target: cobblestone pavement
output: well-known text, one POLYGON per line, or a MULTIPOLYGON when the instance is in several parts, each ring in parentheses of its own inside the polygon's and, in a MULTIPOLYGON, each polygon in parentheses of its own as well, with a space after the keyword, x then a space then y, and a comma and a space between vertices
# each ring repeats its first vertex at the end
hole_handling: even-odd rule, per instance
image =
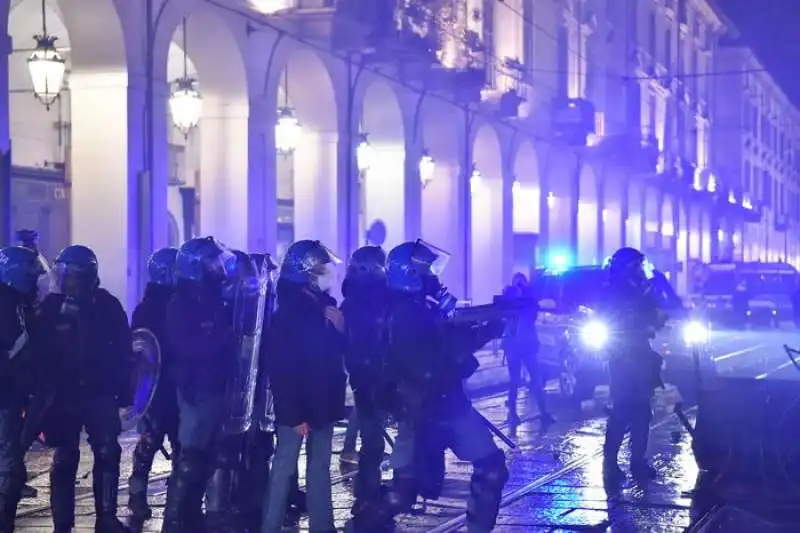
MULTIPOLYGON (((518 443, 518 450, 507 451, 510 476, 496 532, 566 532, 570 531, 653 532, 701 531, 703 527, 715 528, 705 530, 755 533, 769 529, 748 527, 729 510, 723 510, 715 521, 697 522, 707 514, 705 509, 696 509, 687 493, 694 485, 698 470, 691 453, 690 440, 671 411, 680 397, 674 387, 669 386, 658 394, 654 404, 656 415, 651 437, 651 453, 660 477, 644 488, 630 482, 617 494, 607 494, 603 487, 600 456, 605 420, 603 411, 608 388, 598 387, 594 401, 584 403, 580 411, 559 401, 555 384, 551 384, 549 394, 558 422, 544 433, 539 428, 536 411, 524 390, 521 396, 523 422, 517 427, 509 427, 504 421, 506 414, 505 398, 502 392, 506 377, 500 354, 481 353, 482 368, 470 381, 477 409, 518 443)), ((800 337, 792 332, 744 332, 719 335, 713 347, 719 370, 727 374, 765 378, 773 377, 791 378, 786 359, 779 349, 783 343, 800 344, 800 337)), ((411 532, 441 532, 462 530, 471 467, 448 454, 448 474, 443 498, 434 502, 419 502, 413 513, 399 517, 397 530, 411 532)), ((39 497, 24 501, 19 512, 18 531, 24 533, 50 532, 52 528, 47 506, 47 470, 49 466, 49 452, 31 452, 28 464, 32 485, 39 489, 39 497)), ((78 532, 92 532, 94 522, 89 473, 91 458, 88 450, 82 457, 79 479, 78 532)), ((334 505, 338 528, 344 529, 352 502, 350 487, 351 474, 341 471, 338 461, 334 460, 331 474, 334 484, 334 505)), ((169 463, 160 457, 154 467, 151 496, 155 517, 144 526, 144 533, 159 532, 166 490, 164 480, 169 470, 169 463)), ((137 436, 125 435, 122 440, 124 462, 123 479, 127 478, 130 468, 129 459, 137 436)), ((336 432, 334 450, 341 449, 344 432, 343 427, 336 432)), ((307 531, 307 523, 303 520, 296 530, 307 531)))

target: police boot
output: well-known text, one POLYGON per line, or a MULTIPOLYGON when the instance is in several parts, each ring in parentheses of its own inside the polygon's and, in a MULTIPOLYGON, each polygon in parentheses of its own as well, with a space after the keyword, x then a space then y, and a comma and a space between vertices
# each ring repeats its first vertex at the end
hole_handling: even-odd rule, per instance
POLYGON ((146 520, 152 517, 152 512, 148 503, 147 498, 148 479, 154 458, 158 450, 158 448, 155 436, 149 433, 143 433, 134 451, 133 458, 132 471, 129 481, 129 494, 128 507, 132 516, 138 520, 146 520))
POLYGON ((361 505, 352 507, 353 518, 350 523, 352 530, 356 533, 373 533, 394 531, 394 517, 398 514, 405 512, 411 509, 417 499, 417 485, 412 473, 403 471, 395 471, 395 476, 391 487, 382 491, 381 497, 374 500, 365 501, 361 505))
POLYGON ((129 533, 130 529, 117 518, 117 509, 119 478, 120 474, 119 470, 121 450, 119 445, 116 441, 100 444, 94 447, 93 488, 96 516, 95 529, 96 533, 129 533))
POLYGON ((502 451, 498 450, 490 455, 474 462, 470 485, 470 494, 467 513, 467 531, 490 531, 494 529, 502 497, 502 491, 509 477, 505 455, 502 451))
POLYGON ((20 482, 14 479, 10 476, 0 478, 0 533, 13 533, 15 528, 16 509, 20 498, 20 482))
POLYGON ((236 516, 234 512, 233 492, 234 476, 229 464, 220 464, 213 473, 206 489, 206 525, 208 531, 216 533, 233 533, 237 532, 236 521, 236 516))
POLYGON ((173 467, 172 474, 170 478, 164 515, 162 533, 198 533, 202 531, 202 501, 205 490, 205 484, 208 460, 208 456, 205 452, 194 449, 182 449, 178 461, 173 467))
POLYGON ((54 452, 50 476, 50 503, 55 533, 70 533, 74 527, 75 513, 75 485, 79 459, 79 450, 67 447, 58 447, 54 452))

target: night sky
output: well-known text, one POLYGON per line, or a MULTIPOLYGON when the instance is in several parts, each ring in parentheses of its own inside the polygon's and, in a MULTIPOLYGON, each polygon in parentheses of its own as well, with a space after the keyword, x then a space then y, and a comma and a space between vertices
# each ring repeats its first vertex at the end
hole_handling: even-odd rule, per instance
POLYGON ((796 105, 800 107, 800 0, 715 0, 740 31, 741 40, 753 48, 761 61, 783 88, 796 105))

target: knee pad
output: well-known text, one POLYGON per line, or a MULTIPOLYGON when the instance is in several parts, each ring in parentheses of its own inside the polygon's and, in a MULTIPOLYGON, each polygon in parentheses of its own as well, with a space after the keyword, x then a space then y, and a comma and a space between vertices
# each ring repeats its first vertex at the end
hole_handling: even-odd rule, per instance
POLYGON ((488 456, 478 460, 473 463, 473 482, 492 491, 501 491, 505 485, 509 478, 509 472, 506 465, 506 459, 505 454, 499 450, 488 456))
POLYGON ((134 452, 135 457, 144 459, 155 455, 158 451, 161 442, 156 439, 156 435, 149 433, 142 433, 134 452))

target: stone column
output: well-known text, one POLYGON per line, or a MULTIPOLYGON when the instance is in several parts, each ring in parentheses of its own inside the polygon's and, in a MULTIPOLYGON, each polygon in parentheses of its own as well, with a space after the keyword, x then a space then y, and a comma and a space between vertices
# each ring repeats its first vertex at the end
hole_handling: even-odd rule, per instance
POLYGON ((248 193, 249 103, 212 102, 206 102, 198 133, 201 137, 200 200, 200 236, 212 235, 230 247, 244 251, 248 250, 248 193))

